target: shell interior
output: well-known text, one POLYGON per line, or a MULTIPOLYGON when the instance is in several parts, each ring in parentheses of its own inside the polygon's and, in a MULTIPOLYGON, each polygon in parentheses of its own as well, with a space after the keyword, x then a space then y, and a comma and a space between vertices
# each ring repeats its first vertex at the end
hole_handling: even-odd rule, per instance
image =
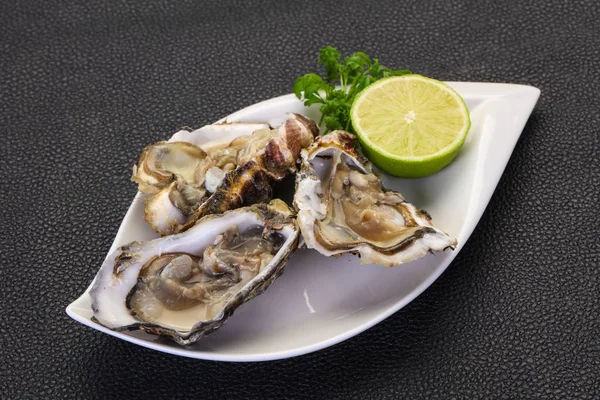
POLYGON ((456 241, 440 230, 432 226, 430 216, 406 201, 400 193, 384 189, 379 176, 373 172, 370 163, 354 150, 354 137, 347 133, 336 131, 320 138, 313 146, 303 153, 302 171, 298 175, 295 203, 299 211, 298 218, 306 244, 328 256, 345 253, 359 253, 362 263, 371 262, 391 266, 410 261, 423 255, 429 251, 439 251, 455 246, 456 241))
POLYGON ((112 329, 122 330, 141 329, 149 332, 168 336, 182 344, 188 344, 222 325, 238 306, 260 293, 280 274, 288 258, 297 247, 299 231, 288 207, 280 201, 276 200, 267 205, 261 204, 203 218, 192 228, 185 232, 142 243, 136 242, 119 249, 109 256, 99 271, 91 292, 94 319, 112 329))
POLYGON ((272 191, 270 187, 273 183, 296 171, 296 164, 301 150, 311 144, 317 131, 315 122, 298 114, 293 114, 277 129, 271 129, 267 124, 239 123, 210 125, 192 132, 179 131, 171 142, 160 142, 145 148, 134 170, 133 180, 138 183, 141 191, 152 195, 146 198, 144 217, 153 229, 161 235, 175 234, 188 229, 202 216, 212 213, 218 213, 243 206, 271 200, 272 191), (221 132, 224 137, 207 142, 203 140, 214 137, 221 132))

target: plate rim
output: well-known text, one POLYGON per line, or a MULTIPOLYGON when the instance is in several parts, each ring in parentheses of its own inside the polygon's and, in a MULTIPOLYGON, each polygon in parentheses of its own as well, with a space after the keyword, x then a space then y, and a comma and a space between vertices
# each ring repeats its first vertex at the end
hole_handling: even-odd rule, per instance
MULTIPOLYGON (((184 347, 177 348, 112 330, 98 324, 78 313, 79 305, 89 293, 93 281, 81 295, 67 306, 65 310, 68 316, 83 325, 128 342, 165 353, 189 358, 215 361, 238 362, 256 362, 283 359, 311 353, 338 344, 371 328, 406 306, 433 284, 449 266, 467 242, 486 208, 500 179, 527 122, 533 111, 541 93, 540 89, 531 85, 490 82, 462 82, 448 81, 447 83, 464 97, 473 96, 506 100, 513 97, 521 97, 518 127, 510 138, 510 150, 500 166, 496 170, 497 179, 492 179, 492 184, 487 184, 484 192, 479 195, 476 210, 471 213, 458 236, 465 236, 451 255, 430 275, 407 295, 366 322, 358 325, 341 333, 315 343, 289 349, 263 353, 234 355, 195 350, 191 351, 184 347)), ((245 113, 262 108, 267 108, 282 101, 296 99, 295 94, 285 94, 250 105, 221 118, 217 123, 234 121, 245 113)), ((139 191, 132 201, 120 224, 110 249, 109 254, 113 251, 114 244, 122 234, 122 227, 132 209, 132 205, 140 195, 139 191)))

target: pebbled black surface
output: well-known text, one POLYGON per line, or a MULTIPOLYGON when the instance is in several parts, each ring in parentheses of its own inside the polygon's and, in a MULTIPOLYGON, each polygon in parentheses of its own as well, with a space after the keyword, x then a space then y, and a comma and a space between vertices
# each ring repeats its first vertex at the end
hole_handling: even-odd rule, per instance
POLYGON ((279 1, 249 2, 225 0, 164 2, 3 2, 0 6, 0 225, 0 398, 343 398, 493 398, 600 399, 600 221, 599 217, 600 161, 600 9, 595 1, 432 2, 428 1, 279 1), (329 43, 347 52, 361 49, 380 58, 387 65, 414 70, 444 80, 489 81, 531 84, 543 90, 540 101, 525 129, 494 196, 470 241, 442 277, 417 300, 379 325, 335 347, 298 358, 267 363, 233 364, 190 360, 143 349, 79 325, 66 316, 63 308, 86 288, 101 263, 136 189, 127 176, 142 146, 167 137, 181 126, 200 126, 257 101, 290 92, 294 77, 316 68, 316 49, 329 43))

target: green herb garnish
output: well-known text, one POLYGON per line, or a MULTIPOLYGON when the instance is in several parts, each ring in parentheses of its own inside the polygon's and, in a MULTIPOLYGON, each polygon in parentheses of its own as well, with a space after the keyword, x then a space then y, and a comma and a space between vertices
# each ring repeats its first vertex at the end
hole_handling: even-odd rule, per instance
POLYGON ((294 85, 294 93, 299 99, 304 100, 304 105, 321 104, 320 109, 322 115, 318 126, 325 125, 324 133, 338 129, 352 131, 350 116, 350 110, 355 97, 370 84, 382 78, 401 75, 411 74, 411 70, 392 70, 380 64, 377 58, 372 59, 363 52, 357 52, 350 56, 342 59, 341 55, 334 47, 328 46, 320 50, 318 62, 325 67, 325 80, 317 74, 309 73, 298 78, 294 85), (339 90, 336 85, 340 86, 339 90))

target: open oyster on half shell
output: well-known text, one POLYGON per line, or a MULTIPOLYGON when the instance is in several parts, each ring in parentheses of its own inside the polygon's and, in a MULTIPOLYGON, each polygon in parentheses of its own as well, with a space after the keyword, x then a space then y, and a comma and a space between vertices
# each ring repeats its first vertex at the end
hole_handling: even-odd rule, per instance
POLYGON ((230 211, 223 214, 206 216, 185 232, 145 242, 134 242, 120 248, 107 257, 97 275, 90 293, 95 320, 106 327, 116 330, 140 330, 168 337, 181 344, 190 344, 223 325, 238 307, 262 292, 281 274, 288 259, 298 246, 299 232, 294 216, 288 206, 280 200, 274 200, 267 204, 259 204, 230 211))
POLYGON ((245 124, 239 123, 210 125, 195 131, 201 137, 208 130, 224 133, 241 135, 228 141, 218 140, 206 142, 200 146, 190 142, 199 141, 192 132, 186 132, 182 139, 191 141, 159 142, 144 149, 138 162, 134 167, 132 180, 138 183, 140 192, 151 195, 145 199, 145 219, 155 231, 162 235, 177 233, 190 228, 202 216, 253 204, 269 201, 272 197, 271 185, 276 181, 295 171, 301 149, 309 146, 313 141, 318 129, 313 121, 299 114, 293 114, 277 129, 271 129, 267 124, 245 124))
POLYGON ((317 139, 308 149, 302 151, 302 166, 296 177, 297 188, 294 198, 294 204, 298 211, 298 220, 306 245, 327 256, 334 256, 346 253, 359 254, 362 263, 374 263, 386 266, 394 266, 414 260, 430 252, 456 247, 456 240, 432 225, 429 214, 406 201, 400 193, 384 189, 379 176, 373 172, 370 162, 355 150, 355 136, 343 131, 335 131, 317 139))

